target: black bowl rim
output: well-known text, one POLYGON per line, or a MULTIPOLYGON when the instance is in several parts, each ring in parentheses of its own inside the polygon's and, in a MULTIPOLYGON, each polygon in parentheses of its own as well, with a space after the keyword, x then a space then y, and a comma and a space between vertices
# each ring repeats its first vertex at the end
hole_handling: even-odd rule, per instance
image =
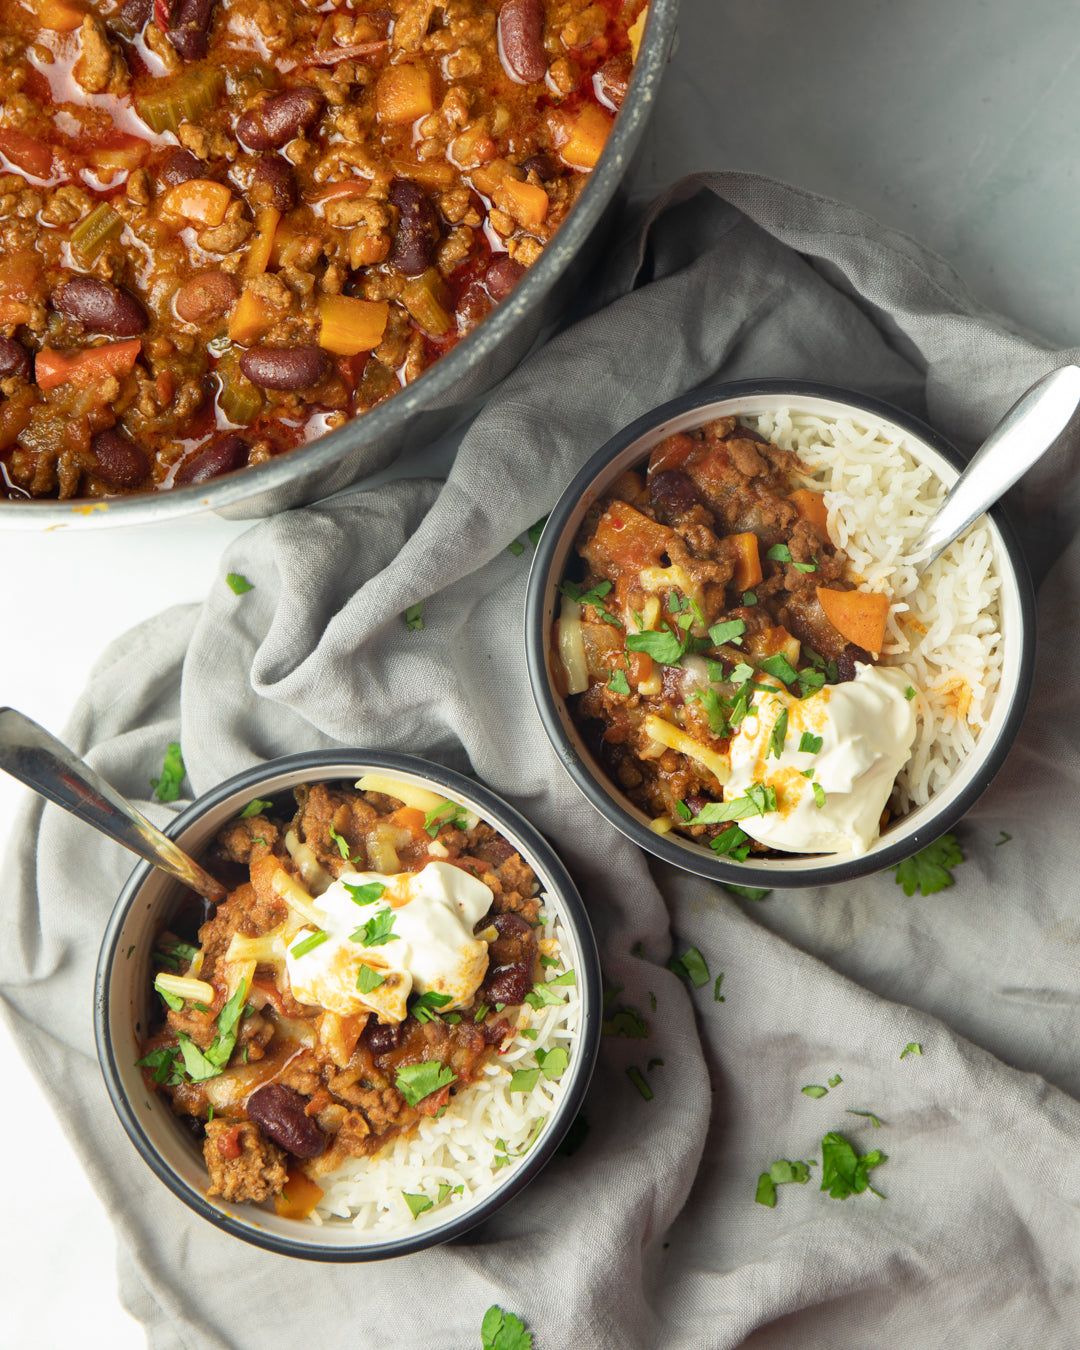
POLYGON ((675 34, 680 0, 652 0, 627 96, 599 160, 570 215, 514 291, 488 317, 410 385, 361 416, 286 454, 201 484, 155 493, 100 499, 81 498, 71 501, 0 501, 0 529, 97 529, 148 524, 238 506, 299 480, 305 481, 335 463, 352 448, 358 425, 364 427, 359 443, 376 438, 397 423, 427 410, 475 362, 493 352, 522 321, 525 313, 552 289, 613 200, 654 107, 675 34))
POLYGON ((723 400, 771 395, 829 399, 892 422, 928 443, 959 471, 967 462, 951 443, 917 417, 874 396, 821 382, 774 378, 714 384, 698 388, 648 411, 617 433, 592 455, 563 492, 548 518, 532 561, 525 603, 525 641, 527 665, 534 701, 549 739, 564 768, 583 795, 619 831, 650 854, 674 866, 722 884, 777 889, 794 889, 849 881, 884 870, 908 858, 955 825, 990 785, 1011 749, 1024 716, 1033 684, 1036 638, 1036 606, 1029 569, 1016 533, 1000 501, 989 512, 1001 535, 1015 577, 1022 633, 1016 684, 1011 705, 985 761, 982 772, 932 819, 904 838, 873 853, 813 868, 786 868, 775 876, 710 855, 700 846, 676 843, 641 824, 604 789, 565 733, 547 671, 547 638, 544 619, 545 595, 556 546, 569 517, 611 460, 652 428, 697 408, 723 400))
POLYGON ((347 765, 417 775, 474 801, 489 814, 483 817, 517 835, 537 859, 557 896, 582 953, 578 972, 582 1019, 575 1058, 581 1067, 528 1156, 494 1192, 450 1224, 410 1237, 321 1248, 311 1243, 294 1242, 235 1220, 185 1185, 162 1160, 145 1133, 124 1092, 109 1031, 109 976, 114 964, 122 926, 153 866, 145 861, 137 865, 121 891, 104 934, 95 979, 94 1028, 98 1057, 110 1100, 127 1135, 151 1170, 183 1203, 223 1232, 276 1254, 323 1262, 377 1261, 414 1253, 455 1239, 489 1217, 528 1185, 551 1159, 577 1114, 594 1072, 599 1047, 602 994, 602 979, 595 937, 586 908, 571 877, 549 843, 529 821, 486 786, 444 766, 417 757, 373 750, 307 751, 274 759, 243 771, 217 785, 178 814, 164 832, 174 839, 216 805, 241 790, 255 791, 269 778, 283 772, 318 770, 321 777, 347 765))

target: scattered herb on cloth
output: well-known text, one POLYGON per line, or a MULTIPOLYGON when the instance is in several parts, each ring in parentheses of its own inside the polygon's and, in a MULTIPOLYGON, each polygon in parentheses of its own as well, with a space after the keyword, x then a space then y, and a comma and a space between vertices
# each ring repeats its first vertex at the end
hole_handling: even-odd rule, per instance
POLYGON ((165 754, 160 779, 151 779, 151 785, 158 800, 165 803, 177 800, 180 794, 180 788, 186 772, 179 743, 170 743, 165 754))
POLYGON ((485 1314, 481 1326, 482 1350, 532 1350, 533 1338, 519 1318, 511 1313, 507 1313, 497 1305, 492 1305, 485 1314))
POLYGON ((253 584, 248 581, 242 574, 234 573, 229 573, 226 577, 226 582, 230 589, 238 596, 254 589, 253 584))
POLYGON ((886 1161, 886 1156, 879 1149, 859 1156, 850 1142, 837 1132, 830 1132, 822 1138, 822 1180, 820 1189, 828 1192, 832 1198, 843 1200, 853 1194, 858 1194, 868 1189, 880 1198, 884 1198, 868 1181, 868 1171, 886 1161))
POLYGON ((903 887, 905 895, 912 896, 917 888, 925 897, 955 884, 951 869, 963 861, 964 857, 955 835, 948 832, 912 856, 891 869, 896 875, 896 882, 903 887))

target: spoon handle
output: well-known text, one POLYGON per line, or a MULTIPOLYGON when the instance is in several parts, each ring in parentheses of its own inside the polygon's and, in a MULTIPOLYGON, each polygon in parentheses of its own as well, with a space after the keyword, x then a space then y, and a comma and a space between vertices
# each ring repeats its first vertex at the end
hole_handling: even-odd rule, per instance
POLYGON ((208 899, 217 902, 226 896, 226 889, 183 852, 172 841, 129 804, 112 787, 41 726, 13 708, 1 708, 0 713, 0 768, 55 804, 67 810, 124 847, 171 874, 208 899))
POLYGON ((950 491, 920 540, 917 551, 923 568, 929 564, 1034 465, 1067 426, 1080 400, 1080 367, 1068 365, 1049 373, 1029 388, 996 425, 950 491))

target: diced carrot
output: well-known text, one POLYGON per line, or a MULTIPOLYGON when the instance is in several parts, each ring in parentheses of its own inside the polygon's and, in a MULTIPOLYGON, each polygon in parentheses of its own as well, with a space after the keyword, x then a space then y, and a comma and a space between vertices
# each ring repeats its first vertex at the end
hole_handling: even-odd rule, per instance
POLYGON ((143 345, 140 338, 70 353, 44 348, 37 354, 35 361, 35 380, 40 389, 49 390, 69 381, 81 385, 91 385, 110 376, 119 377, 130 373, 143 345))
POLYGON ((883 647, 889 604, 888 596, 880 592, 840 591, 816 587, 817 598, 826 616, 843 638, 877 657, 883 647))
POLYGON ((503 180, 496 195, 496 205, 507 211, 517 223, 526 228, 538 228, 546 218, 550 203, 548 195, 544 189, 528 182, 508 177, 503 180))
POLYGON ((487 162, 496 156, 497 148, 491 137, 489 128, 484 119, 479 119, 467 128, 450 143, 450 154, 455 164, 465 169, 469 169, 487 162))
POLYGON ((751 532, 728 536, 736 551, 736 560, 734 578, 734 584, 737 589, 744 591, 761 582, 763 576, 757 536, 751 532))
POLYGON ((653 672, 653 659, 647 652, 632 652, 628 654, 629 674, 629 682, 636 687, 650 678, 653 672))
POLYGON ((17 250, 0 257, 0 296, 15 300, 29 300, 34 296, 40 277, 42 265, 41 256, 32 250, 17 250))
POLYGON ((676 433, 665 438, 654 446, 650 456, 648 471, 649 476, 662 471, 672 469, 681 469, 693 451, 701 449, 701 444, 683 433, 676 433))
POLYGON ((516 177, 521 171, 499 156, 473 168, 470 176, 474 187, 486 196, 493 198, 496 191, 508 177, 516 177))
POLYGON ((823 494, 800 488, 790 493, 790 499, 795 504, 801 518, 814 525, 827 539, 827 510, 825 506, 823 494))
POLYGON ((167 190, 161 200, 161 213, 185 218, 206 227, 216 227, 223 222, 228 207, 232 200, 232 192, 225 185, 209 179, 196 178, 173 186, 167 190))
POLYGON ((123 171, 132 171, 138 168, 146 158, 151 148, 149 142, 133 136, 125 136, 123 141, 107 147, 91 148, 88 153, 89 162, 97 169, 116 172, 123 171))
POLYGON ((36 13, 42 28, 57 32, 68 32, 73 31, 81 26, 87 14, 87 7, 76 0, 34 0, 32 7, 36 13))
POLYGON ((276 232, 282 213, 274 206, 266 206, 258 209, 255 214, 255 222, 256 232, 248 247, 242 267, 242 272, 245 277, 252 278, 265 272, 271 258, 276 232))
POLYGON ((671 542, 677 538, 674 531, 623 503, 615 503, 607 508, 600 520, 590 546, 590 553, 597 557, 612 560, 622 569, 637 571, 644 567, 657 565, 671 542))
POLYGON ((15 167, 32 176, 42 179, 47 179, 51 176, 52 166, 52 151, 47 144, 35 138, 13 129, 0 129, 0 151, 15 167))
POLYGON ((432 75, 427 66, 407 64, 391 65, 380 74, 376 88, 376 117, 378 122, 391 124, 410 123, 434 111, 434 95, 432 75))
POLYGON ((15 325, 27 323, 32 316, 32 312, 29 306, 23 302, 0 297, 0 325, 6 325, 11 324, 15 325))
POLYGON ((321 319, 319 346, 338 355, 349 356, 374 349, 382 340, 389 314, 388 301, 371 301, 360 298, 337 295, 321 295, 318 302, 321 319))
POLYGON ((403 806, 392 813, 390 819, 392 823, 414 832, 420 832, 424 831, 425 813, 416 807, 403 806))
POLYGON ((0 401, 0 451, 8 449, 17 439, 29 423, 33 409, 32 403, 16 398, 0 401))
POLYGON ((308 1218, 323 1194, 322 1189, 309 1179, 298 1166, 293 1166, 288 1169, 285 1184, 281 1192, 273 1198, 275 1211, 279 1217, 298 1220, 308 1218))
POLYGON ((270 329, 275 321, 275 312, 266 301, 249 290, 245 289, 230 314, 227 329, 228 335, 231 341, 245 345, 255 342, 270 329))
POLYGON ((627 36, 630 42, 632 61, 636 63, 647 17, 648 9, 647 4, 627 30, 627 36))
POLYGON ((562 141, 558 146, 559 155, 567 166, 582 170, 591 170, 600 158, 614 119, 594 104, 586 104, 564 125, 562 141))

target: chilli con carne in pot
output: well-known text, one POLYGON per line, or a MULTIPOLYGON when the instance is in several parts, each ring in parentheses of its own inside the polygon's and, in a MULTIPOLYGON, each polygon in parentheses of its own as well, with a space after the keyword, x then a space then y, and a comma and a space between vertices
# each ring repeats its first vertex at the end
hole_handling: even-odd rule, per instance
POLYGON ((279 5, 257 0, 140 0, 90 5, 81 0, 0 0, 0 464, 4 495, 12 499, 98 497, 196 484, 282 453, 376 405, 421 373, 508 294, 564 219, 596 163, 627 87, 644 21, 644 4, 611 0, 507 0, 500 8, 474 0, 388 0, 380 5, 279 5))

